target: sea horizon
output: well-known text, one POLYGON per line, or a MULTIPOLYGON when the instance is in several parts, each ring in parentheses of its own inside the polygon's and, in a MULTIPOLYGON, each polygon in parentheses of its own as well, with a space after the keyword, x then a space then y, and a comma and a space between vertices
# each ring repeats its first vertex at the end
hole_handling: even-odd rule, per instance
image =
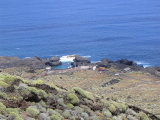
POLYGON ((64 1, 56 1, 48 0, 44 1, 40 0, 30 1, 22 1, 18 0, 10 1, 0 1, 0 56, 16 56, 22 59, 28 57, 32 57, 37 56, 41 58, 49 58, 53 56, 58 56, 60 57, 68 55, 72 55, 89 56, 89 59, 93 62, 100 61, 103 57, 114 61, 122 59, 126 59, 134 61, 141 65, 148 67, 160 66, 160 33, 159 35, 160 27, 160 6, 159 8, 160 1, 156 0, 152 1, 148 0, 144 1, 137 0, 125 1, 126 0, 118 1, 106 1, 104 0, 100 1, 96 0, 88 1, 83 0, 79 1, 68 0, 64 1))

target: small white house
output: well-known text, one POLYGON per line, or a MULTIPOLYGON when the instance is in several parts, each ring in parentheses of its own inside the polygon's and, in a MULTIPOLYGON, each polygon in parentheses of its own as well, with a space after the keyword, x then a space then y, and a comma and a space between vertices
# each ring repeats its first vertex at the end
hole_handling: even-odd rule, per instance
POLYGON ((131 70, 131 68, 128 67, 123 70, 126 72, 132 71, 131 70))
POLYGON ((80 66, 80 69, 89 69, 91 67, 89 66, 80 66))
POLYGON ((51 66, 47 66, 49 67, 46 67, 47 72, 49 73, 51 70, 51 66))
POLYGON ((97 70, 96 69, 97 66, 94 66, 93 69, 93 70, 97 70))

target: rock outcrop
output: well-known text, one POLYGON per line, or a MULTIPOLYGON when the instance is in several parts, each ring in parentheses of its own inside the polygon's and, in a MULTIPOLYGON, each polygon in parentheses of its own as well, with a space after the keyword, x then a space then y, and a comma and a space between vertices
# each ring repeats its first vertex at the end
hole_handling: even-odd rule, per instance
POLYGON ((21 59, 20 59, 17 57, 12 57, 0 56, 0 68, 5 69, 5 68, 18 67, 30 67, 36 69, 41 69, 46 67, 47 66, 55 66, 63 64, 60 61, 59 57, 52 57, 49 59, 42 59, 36 56, 31 58, 21 59))
POLYGON ((103 58, 100 63, 99 61, 97 64, 98 69, 100 67, 106 67, 107 68, 111 66, 111 63, 115 63, 114 62, 106 58, 103 58))
POLYGON ((126 59, 123 59, 116 61, 116 63, 121 64, 132 66, 137 66, 137 63, 133 61, 130 61, 126 59))
POLYGON ((71 63, 72 67, 84 66, 89 65, 91 64, 90 60, 88 58, 80 56, 77 55, 73 61, 75 61, 71 63))

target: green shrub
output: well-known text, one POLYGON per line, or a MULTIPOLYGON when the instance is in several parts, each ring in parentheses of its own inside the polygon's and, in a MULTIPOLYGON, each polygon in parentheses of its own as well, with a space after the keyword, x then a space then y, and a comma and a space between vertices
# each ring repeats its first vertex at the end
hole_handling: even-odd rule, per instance
POLYGON ((45 83, 41 80, 36 80, 31 83, 33 84, 41 84, 45 83))
POLYGON ((79 102, 79 98, 73 93, 71 93, 67 95, 67 99, 70 100, 71 103, 74 104, 78 104, 79 102))
POLYGON ((48 109, 49 115, 52 116, 50 115, 55 115, 61 117, 61 114, 56 111, 52 109, 48 109))
POLYGON ((0 86, 3 87, 7 87, 8 85, 8 84, 2 81, 0 81, 0 86))
POLYGON ((37 116, 39 114, 39 110, 38 110, 34 108, 27 108, 26 110, 28 115, 31 117, 37 116))
POLYGON ((4 104, 0 102, 0 113, 2 113, 6 110, 6 106, 4 104))
POLYGON ((12 112, 9 114, 9 118, 10 117, 14 118, 14 120, 23 120, 18 113, 12 112))
POLYGON ((16 78, 16 77, 9 75, 7 76, 5 76, 4 81, 9 84, 10 83, 12 83, 16 78))
POLYGON ((142 112, 139 113, 140 119, 141 120, 149 120, 148 116, 144 113, 142 112))
POLYGON ((59 88, 55 85, 51 83, 52 84, 48 84, 49 86, 56 89, 57 90, 59 90, 59 88))
POLYGON ((31 92, 27 89, 25 89, 21 88, 23 89, 19 88, 18 90, 20 94, 20 95, 24 96, 27 95, 27 97, 30 93, 31 92))
POLYGON ((126 105, 122 103, 118 103, 114 101, 112 101, 111 104, 113 104, 116 108, 118 110, 122 112, 125 112, 127 108, 127 106, 126 105))
POLYGON ((18 114, 20 113, 16 110, 18 109, 10 108, 6 108, 6 112, 9 114, 13 112, 17 114, 18 114))
POLYGON ((74 108, 73 104, 69 103, 67 103, 66 106, 69 110, 70 109, 74 108))
POLYGON ((47 98, 48 96, 48 94, 43 90, 38 90, 38 95, 42 97, 43 98, 47 98))
POLYGON ((118 103, 120 111, 125 112, 127 108, 127 106, 126 105, 122 103, 118 103))
POLYGON ((116 107, 112 104, 110 104, 110 106, 108 108, 111 113, 115 113, 116 111, 116 107))
POLYGON ((5 76, 6 75, 0 74, 0 80, 4 80, 5 76))
POLYGON ((46 104, 42 99, 40 102, 40 104, 41 106, 46 108, 47 105, 46 104))
POLYGON ((52 120, 61 120, 61 118, 57 115, 53 115, 49 118, 52 120))
POLYGON ((80 94, 82 97, 92 100, 94 99, 93 94, 78 87, 74 87, 72 90, 80 94))
POLYGON ((103 114, 106 116, 104 117, 110 118, 112 115, 112 113, 108 110, 104 111, 103 110, 103 114))
POLYGON ((43 98, 47 98, 48 96, 48 94, 43 90, 39 90, 34 87, 28 87, 28 89, 30 92, 35 94, 43 98))
POLYGON ((7 94, 2 92, 0 92, 0 98, 5 99, 7 99, 7 94))
POLYGON ((35 93, 37 96, 39 92, 38 89, 37 89, 34 87, 28 87, 28 89, 31 93, 35 93))
POLYGON ((106 99, 101 99, 100 101, 105 107, 109 107, 110 104, 109 101, 105 100, 106 99))
POLYGON ((71 116, 70 111, 71 110, 65 110, 62 115, 63 115, 64 118, 69 118, 71 116))

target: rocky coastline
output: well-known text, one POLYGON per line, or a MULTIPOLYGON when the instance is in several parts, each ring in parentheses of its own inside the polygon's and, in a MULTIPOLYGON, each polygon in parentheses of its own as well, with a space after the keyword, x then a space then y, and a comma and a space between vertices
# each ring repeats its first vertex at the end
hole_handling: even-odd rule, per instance
POLYGON ((144 68, 143 66, 139 66, 136 62, 125 59, 114 61, 104 58, 99 62, 95 63, 91 63, 90 59, 80 56, 76 55, 75 58, 71 64, 72 68, 70 69, 57 70, 53 69, 49 72, 45 68, 55 66, 63 64, 59 57, 53 57, 46 59, 42 59, 36 56, 32 58, 22 59, 17 58, 19 57, 12 57, 0 56, 0 106, 5 108, 0 111, 0 115, 3 119, 14 120, 26 120, 35 119, 44 120, 45 117, 48 120, 55 120, 55 116, 59 120, 74 119, 79 120, 83 118, 87 119, 105 120, 109 119, 118 120, 123 118, 127 120, 143 120, 144 117, 147 120, 159 120, 160 116, 159 111, 160 107, 159 98, 159 84, 160 86, 159 77, 160 67, 154 67, 144 68), (35 115, 30 115, 29 111, 32 107, 39 112, 35 115), (80 109, 84 110, 73 116, 71 113, 77 111, 77 106, 80 109), (92 92, 93 98, 86 98, 84 89, 87 94, 92 92), (78 101, 75 105, 72 97, 76 97, 78 101), (101 74, 98 70, 101 68, 106 68, 101 74), (86 107, 91 110, 92 114, 91 114, 86 111, 86 107), (51 110, 58 113, 47 114, 51 110), (127 112, 130 111, 136 113, 133 115, 127 112), (96 70, 93 70, 93 66, 97 68, 96 70), (15 111, 19 107, 19 112, 15 111), (66 112, 70 116, 66 116, 66 112), (83 114, 87 115, 85 118, 83 114), (67 97, 71 95, 71 98, 67 97), (108 117, 109 112, 110 114, 108 117))
MULTIPOLYGON (((130 61, 126 59, 123 59, 115 61, 110 60, 106 58, 104 58, 99 62, 95 63, 91 63, 91 61, 87 58, 81 56, 75 55, 75 59, 71 63, 71 67, 73 68, 83 66, 96 66, 96 68, 104 67, 107 68, 113 67, 118 69, 121 70, 125 70, 126 68, 131 70, 138 71, 146 71, 158 77, 160 77, 160 67, 148 67, 144 68, 143 66, 136 65, 138 64, 134 61, 130 61)), ((31 58, 20 59, 17 57, 16 56, 12 57, 4 56, 0 56, 0 69, 3 69, 15 67, 29 67, 33 69, 47 69, 45 68, 49 66, 51 67, 55 66, 62 65, 62 62, 60 61, 60 57, 55 56, 47 59, 48 58, 42 58, 35 56, 31 58)))

